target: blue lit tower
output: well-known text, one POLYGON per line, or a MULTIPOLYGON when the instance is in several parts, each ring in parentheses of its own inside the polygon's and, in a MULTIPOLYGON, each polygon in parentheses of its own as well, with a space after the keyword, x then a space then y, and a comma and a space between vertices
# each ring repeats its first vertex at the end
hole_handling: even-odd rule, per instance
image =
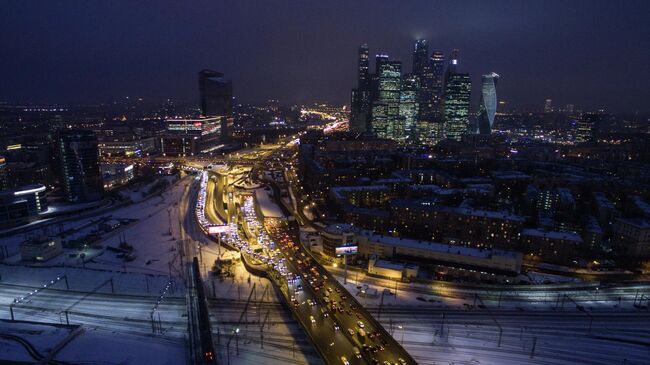
POLYGON ((482 83, 481 96, 479 108, 478 119, 479 134, 491 134, 497 107, 497 98, 496 87, 499 77, 500 76, 494 72, 482 76, 482 83))

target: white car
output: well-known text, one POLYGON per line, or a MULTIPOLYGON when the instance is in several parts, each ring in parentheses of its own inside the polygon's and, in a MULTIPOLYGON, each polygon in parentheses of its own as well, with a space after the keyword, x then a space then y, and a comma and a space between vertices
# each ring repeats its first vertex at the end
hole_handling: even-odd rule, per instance
POLYGON ((365 326, 363 322, 362 321, 358 321, 358 323, 357 323, 360 328, 364 328, 365 326))

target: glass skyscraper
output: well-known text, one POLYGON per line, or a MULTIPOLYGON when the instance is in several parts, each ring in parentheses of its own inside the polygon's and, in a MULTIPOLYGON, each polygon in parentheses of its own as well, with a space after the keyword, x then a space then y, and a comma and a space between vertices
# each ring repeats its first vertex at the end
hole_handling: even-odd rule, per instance
POLYGON ((368 46, 364 44, 359 47, 358 54, 358 75, 357 88, 352 90, 351 101, 350 128, 353 131, 362 133, 368 131, 371 107, 371 76, 369 72, 369 51, 368 46))
POLYGON ((471 80, 469 74, 465 73, 449 73, 447 79, 445 86, 444 102, 445 134, 447 138, 460 141, 462 136, 467 133, 469 121, 469 112, 471 89, 471 80))
POLYGON ((400 96, 399 113, 403 127, 395 131, 396 139, 402 142, 414 143, 416 139, 416 129, 418 117, 418 77, 412 74, 403 76, 400 96))
POLYGON ((231 135, 234 122, 233 115, 233 103, 232 82, 224 78, 222 73, 215 71, 205 69, 200 71, 198 77, 201 114, 205 117, 222 117, 221 128, 221 137, 225 142, 231 135))
POLYGON ((496 87, 499 75, 493 72, 482 76, 482 83, 480 105, 479 104, 478 122, 479 134, 491 134, 497 107, 497 100, 496 87))
POLYGON ((429 146, 434 145, 444 138, 444 133, 443 124, 444 120, 442 112, 443 81, 444 65, 444 55, 440 52, 433 52, 429 60, 427 76, 428 75, 429 99, 429 105, 424 107, 420 106, 422 113, 425 118, 419 118, 417 131, 419 142, 429 146))
POLYGON ((376 58, 377 98, 373 103, 372 112, 372 132, 380 138, 396 139, 399 135, 401 129, 400 122, 399 109, 401 85, 401 61, 389 60, 388 56, 379 54, 376 58))
POLYGON ((63 129, 58 132, 57 139, 57 149, 60 167, 60 182, 67 200, 75 203, 92 201, 101 199, 103 194, 103 183, 99 166, 99 154, 97 137, 92 130, 86 130, 63 129))

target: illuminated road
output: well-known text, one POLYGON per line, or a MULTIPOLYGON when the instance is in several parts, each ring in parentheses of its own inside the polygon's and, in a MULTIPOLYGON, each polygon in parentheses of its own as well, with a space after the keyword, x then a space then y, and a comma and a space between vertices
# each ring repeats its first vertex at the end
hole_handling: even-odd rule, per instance
MULTIPOLYGON (((296 241, 288 227, 284 226, 268 227, 271 231, 270 237, 264 233, 265 229, 258 228, 252 231, 261 231, 261 236, 255 240, 264 246, 264 253, 275 252, 279 249, 283 256, 281 273, 271 268, 270 275, 274 282, 280 289, 295 315, 318 349, 321 355, 328 363, 339 364, 347 362, 351 364, 398 363, 416 364, 414 360, 353 297, 316 262, 296 241), (324 299, 325 292, 330 299, 324 299), (333 308, 332 301, 337 303, 333 308)), ((258 220, 252 207, 252 198, 243 204, 243 219, 250 219, 249 224, 254 224, 258 220)), ((224 196, 221 190, 212 194, 217 198, 216 206, 223 204, 218 198, 224 196)), ((217 187, 224 188, 221 183, 217 187)), ((230 217, 232 222, 236 217, 230 217)))

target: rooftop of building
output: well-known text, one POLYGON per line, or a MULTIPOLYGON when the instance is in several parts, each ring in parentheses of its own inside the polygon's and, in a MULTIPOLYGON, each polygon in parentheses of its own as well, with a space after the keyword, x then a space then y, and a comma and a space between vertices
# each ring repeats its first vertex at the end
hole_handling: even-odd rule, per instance
POLYGON ((572 241, 576 243, 580 243, 583 241, 581 237, 575 233, 569 232, 551 231, 547 231, 542 229, 534 228, 527 228, 522 230, 522 235, 525 236, 544 237, 552 239, 557 239, 561 240, 572 241))
POLYGON ((391 201, 391 206, 396 206, 403 207, 424 209, 432 211, 449 212, 469 216, 484 217, 486 218, 508 220, 522 222, 526 219, 522 216, 502 211, 490 211, 478 209, 462 207, 453 207, 442 205, 437 205, 433 204, 429 201, 419 200, 394 199, 396 200, 391 201))
POLYGON ((650 221, 647 220, 643 218, 620 218, 616 221, 619 221, 625 223, 625 224, 633 226, 640 229, 650 229, 650 221))
POLYGON ((447 244, 427 241, 389 236, 382 235, 363 230, 359 232, 367 236, 370 241, 378 242, 392 246, 409 248, 465 256, 487 259, 494 257, 516 258, 521 254, 517 252, 494 249, 483 249, 468 247, 447 244))

